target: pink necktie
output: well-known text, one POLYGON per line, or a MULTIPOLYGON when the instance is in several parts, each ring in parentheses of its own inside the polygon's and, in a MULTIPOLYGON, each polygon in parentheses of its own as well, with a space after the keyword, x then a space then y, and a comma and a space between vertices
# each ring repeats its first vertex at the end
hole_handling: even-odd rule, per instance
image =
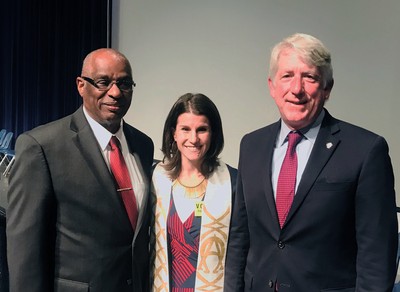
POLYGON ((118 187, 117 191, 120 193, 123 201, 130 221, 133 229, 135 230, 137 221, 138 213, 136 202, 136 198, 133 189, 130 177, 129 172, 124 159, 120 150, 120 144, 118 139, 113 135, 109 143, 111 148, 110 155, 110 167, 118 187))
POLYGON ((278 178, 276 198, 276 205, 280 226, 282 228, 284 224, 292 204, 294 198, 296 182, 297 167, 297 163, 296 146, 302 138, 301 134, 297 132, 290 132, 288 135, 288 146, 286 154, 281 167, 280 173, 278 178))

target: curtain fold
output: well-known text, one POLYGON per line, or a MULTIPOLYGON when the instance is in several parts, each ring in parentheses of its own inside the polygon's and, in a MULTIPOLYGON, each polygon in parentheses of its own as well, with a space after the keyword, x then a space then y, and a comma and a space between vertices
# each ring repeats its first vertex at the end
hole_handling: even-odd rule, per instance
POLYGON ((71 113, 82 103, 76 88, 75 79, 79 76, 83 58, 92 50, 103 47, 107 48, 110 30, 109 23, 111 0, 14 0, 7 1, 1 11, 1 34, 2 38, 1 53, 1 75, 2 85, 0 107, 0 127, 14 132, 14 140, 21 133, 37 126, 59 118, 71 113))

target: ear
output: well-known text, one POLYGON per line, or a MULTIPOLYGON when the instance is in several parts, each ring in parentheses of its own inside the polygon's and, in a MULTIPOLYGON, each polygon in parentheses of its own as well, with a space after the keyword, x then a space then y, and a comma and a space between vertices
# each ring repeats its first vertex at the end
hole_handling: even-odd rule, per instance
POLYGON ((80 95, 83 96, 83 92, 85 84, 84 80, 80 77, 77 77, 76 80, 77 89, 80 95))
POLYGON ((173 128, 171 130, 173 134, 174 141, 176 142, 176 130, 177 129, 173 128))
POLYGON ((273 98, 275 94, 275 87, 272 79, 270 78, 272 77, 268 77, 268 85, 270 93, 270 94, 273 98))
POLYGON ((325 94, 325 100, 328 100, 330 95, 330 93, 332 89, 334 84, 334 80, 332 78, 331 82, 327 83, 325 90, 324 88, 325 94))
POLYGON ((326 84, 325 91, 327 91, 329 94, 332 89, 334 84, 334 79, 331 80, 331 81, 326 84))

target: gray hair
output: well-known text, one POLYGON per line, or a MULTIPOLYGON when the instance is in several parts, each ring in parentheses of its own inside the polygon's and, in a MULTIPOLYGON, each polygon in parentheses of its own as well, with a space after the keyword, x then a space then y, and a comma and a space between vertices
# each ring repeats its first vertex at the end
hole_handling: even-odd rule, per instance
POLYGON ((324 90, 333 86, 333 71, 331 63, 331 54, 320 40, 310 35, 300 33, 296 33, 284 39, 279 43, 275 45, 271 52, 269 72, 269 76, 273 81, 278 70, 278 61, 281 53, 287 49, 291 49, 296 51, 307 65, 312 66, 316 66, 320 72, 322 79, 322 83, 324 90))

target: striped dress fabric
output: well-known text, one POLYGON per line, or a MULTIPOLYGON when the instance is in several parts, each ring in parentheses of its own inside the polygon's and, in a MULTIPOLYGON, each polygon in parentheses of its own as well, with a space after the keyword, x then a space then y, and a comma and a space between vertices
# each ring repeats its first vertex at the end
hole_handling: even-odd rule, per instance
POLYGON ((167 227, 169 247, 170 284, 171 284, 170 291, 175 292, 194 292, 199 245, 201 222, 201 217, 194 216, 194 212, 190 215, 186 221, 182 222, 176 210, 172 194, 171 198, 169 212, 167 222, 167 227))

